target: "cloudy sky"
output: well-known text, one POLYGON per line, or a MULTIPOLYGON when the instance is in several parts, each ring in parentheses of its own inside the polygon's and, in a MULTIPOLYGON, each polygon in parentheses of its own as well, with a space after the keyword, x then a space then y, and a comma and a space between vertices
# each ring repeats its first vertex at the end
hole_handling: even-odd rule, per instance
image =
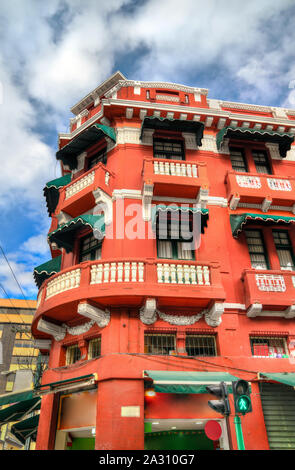
MULTIPOLYGON (((50 0, 46 2, 38 0, 1 0, 0 5, 0 151, 1 158, 0 181, 0 242, 27 297, 36 298, 36 290, 32 275, 33 267, 51 258, 45 238, 50 224, 42 189, 46 182, 61 175, 55 159, 58 132, 68 132, 70 107, 118 69, 128 78, 136 80, 161 80, 208 88, 210 98, 295 108, 295 0, 148 0, 50 0)), ((0 297, 6 297, 3 289, 12 297, 23 297, 0 251, 0 297)))

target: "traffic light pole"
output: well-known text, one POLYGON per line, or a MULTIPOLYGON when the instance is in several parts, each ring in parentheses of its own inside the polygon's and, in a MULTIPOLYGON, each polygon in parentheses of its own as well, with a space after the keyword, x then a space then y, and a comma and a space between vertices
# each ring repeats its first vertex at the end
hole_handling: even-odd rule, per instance
POLYGON ((245 450, 245 446, 244 441, 240 417, 237 414, 234 418, 235 429, 236 435, 237 440, 238 450, 245 450))

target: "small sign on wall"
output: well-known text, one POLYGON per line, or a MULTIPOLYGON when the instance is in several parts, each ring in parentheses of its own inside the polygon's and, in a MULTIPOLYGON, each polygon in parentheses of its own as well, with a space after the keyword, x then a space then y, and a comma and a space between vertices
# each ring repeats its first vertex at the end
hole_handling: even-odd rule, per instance
POLYGON ((121 417, 140 417, 140 406, 122 406, 121 409, 121 417))

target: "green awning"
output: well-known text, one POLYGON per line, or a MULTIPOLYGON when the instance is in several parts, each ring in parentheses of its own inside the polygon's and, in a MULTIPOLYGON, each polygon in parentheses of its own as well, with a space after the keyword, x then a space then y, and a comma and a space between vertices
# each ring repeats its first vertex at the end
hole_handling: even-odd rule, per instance
POLYGON ((60 188, 65 186, 71 182, 71 175, 70 173, 63 176, 61 177, 48 182, 44 188, 43 190, 45 198, 46 198, 47 207, 49 215, 51 215, 55 210, 57 206, 59 199, 59 190, 60 188))
POLYGON ((26 439, 31 438, 36 441, 37 430, 39 421, 39 415, 37 415, 17 423, 12 426, 10 431, 18 440, 24 444, 25 444, 26 439))
POLYGON ((116 135, 115 130, 111 127, 99 124, 95 124, 83 131, 79 134, 61 149, 56 153, 57 160, 60 160, 72 170, 77 167, 77 156, 83 152, 88 148, 98 142, 103 138, 107 137, 116 142, 116 135))
POLYGON ((259 223, 266 225, 295 223, 295 217, 279 216, 263 214, 244 213, 239 215, 230 215, 230 221, 233 237, 237 238, 239 234, 242 230, 244 225, 249 221, 256 221, 259 223))
POLYGON ((41 286, 45 279, 47 279, 54 274, 58 273, 60 271, 61 267, 61 260, 62 258, 63 257, 59 256, 55 258, 42 264, 35 268, 33 274, 35 282, 39 289, 40 289, 41 286))
POLYGON ((228 126, 222 129, 218 132, 216 137, 217 149, 219 150, 223 143, 225 139, 231 139, 251 141, 260 142, 264 142, 277 143, 279 147, 280 154, 282 158, 286 157, 286 152, 291 149, 291 145, 294 141, 294 136, 292 133, 284 132, 261 130, 239 127, 228 126))
POLYGON ((282 383, 290 386, 295 387, 295 373, 286 372, 284 373, 263 373, 265 372, 261 373, 260 374, 274 381, 282 383))
POLYGON ((73 246, 75 241, 75 237, 76 231, 82 227, 87 226, 91 227, 95 236, 100 239, 104 238, 105 232, 104 214, 96 215, 87 214, 85 215, 79 216, 66 223, 59 226, 56 230, 48 234, 48 239, 50 243, 56 243, 59 248, 64 248, 68 252, 73 251, 73 246))
POLYGON ((60 385, 64 385, 92 379, 93 377, 94 379, 94 374, 89 374, 87 375, 81 376, 70 379, 67 379, 59 381, 43 384, 35 388, 37 389, 34 390, 40 390, 46 388, 44 387, 49 387, 50 389, 56 387, 60 385))
POLYGON ((2 406, 8 404, 15 403, 21 401, 29 400, 33 398, 33 390, 31 389, 27 389, 25 390, 8 393, 1 395, 0 396, 0 406, 2 406))
MULTIPOLYGON (((207 227, 207 223, 209 216, 209 209, 204 209, 192 207, 183 207, 175 205, 166 205, 160 204, 162 205, 157 205, 152 207, 152 219, 151 217, 153 231, 156 231, 160 212, 165 213, 175 213, 180 211, 184 213, 201 214, 201 233, 204 233, 204 228, 207 227)), ((176 221, 179 227, 180 218, 179 216, 176 221)))
MULTIPOLYGON (((208 393, 205 386, 210 385, 219 384, 222 380, 230 385, 233 380, 234 381, 239 380, 239 378, 226 372, 205 372, 183 371, 154 371, 146 370, 145 373, 148 377, 152 379, 154 384, 154 391, 161 393, 198 394, 208 393)), ((229 386, 228 390, 232 394, 232 387, 229 386)))
POLYGON ((140 139, 142 139, 144 129, 152 129, 168 131, 182 132, 186 132, 195 134, 196 139, 196 143, 199 147, 202 145, 202 141, 204 128, 204 123, 197 121, 185 120, 175 119, 161 118, 150 116, 152 117, 145 117, 142 123, 141 130, 140 139))
POLYGON ((34 389, 34 393, 39 396, 50 393, 57 393, 65 390, 65 386, 70 389, 73 385, 76 386, 82 387, 95 385, 96 375, 94 374, 87 374, 89 375, 79 376, 71 379, 67 379, 55 382, 48 383, 38 386, 34 389))
POLYGON ((41 397, 37 397, 27 400, 21 401, 10 406, 0 411, 0 426, 11 421, 14 422, 18 421, 24 418, 28 414, 32 412, 40 409, 41 405, 41 397))

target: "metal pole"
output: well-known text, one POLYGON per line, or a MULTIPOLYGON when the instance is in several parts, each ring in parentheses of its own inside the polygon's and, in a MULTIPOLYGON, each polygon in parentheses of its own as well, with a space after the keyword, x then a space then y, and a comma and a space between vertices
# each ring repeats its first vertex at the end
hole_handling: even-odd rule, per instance
POLYGON ((236 436, 237 440, 238 450, 245 450, 245 446, 243 436, 241 421, 240 417, 236 415, 234 418, 235 428, 236 436))

